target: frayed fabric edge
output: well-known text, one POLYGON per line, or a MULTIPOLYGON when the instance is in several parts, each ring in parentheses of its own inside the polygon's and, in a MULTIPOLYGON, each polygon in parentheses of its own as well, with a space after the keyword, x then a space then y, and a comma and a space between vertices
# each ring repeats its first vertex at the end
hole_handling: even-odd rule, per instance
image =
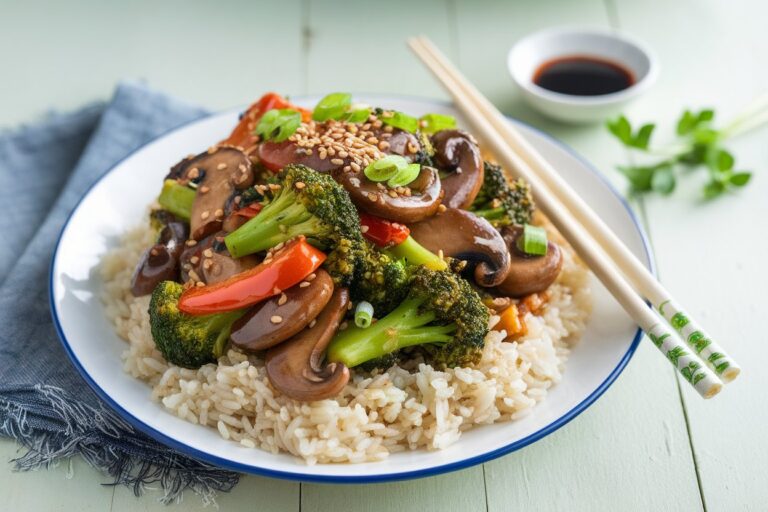
POLYGON ((199 495, 204 504, 215 504, 216 492, 229 492, 237 483, 240 475, 179 454, 139 432, 94 398, 95 407, 74 398, 61 388, 44 385, 28 387, 0 388, 0 434, 14 439, 28 450, 25 454, 11 461, 17 471, 27 471, 50 467, 63 460, 79 455, 93 467, 111 477, 113 481, 106 485, 124 485, 132 489, 136 496, 140 496, 149 485, 158 483, 165 494, 160 500, 166 504, 180 501, 185 490, 189 489, 199 495))

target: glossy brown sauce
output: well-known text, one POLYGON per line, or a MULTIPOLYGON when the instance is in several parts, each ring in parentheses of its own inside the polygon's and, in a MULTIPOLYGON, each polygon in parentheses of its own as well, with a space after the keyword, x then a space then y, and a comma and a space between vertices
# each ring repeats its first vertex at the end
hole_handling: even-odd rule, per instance
POLYGON ((621 91, 629 87, 635 83, 635 78, 632 72, 620 64, 607 60, 589 56, 576 55, 557 58, 545 62, 538 67, 533 78, 534 83, 543 88, 558 93, 581 96, 592 96, 608 94, 621 91))

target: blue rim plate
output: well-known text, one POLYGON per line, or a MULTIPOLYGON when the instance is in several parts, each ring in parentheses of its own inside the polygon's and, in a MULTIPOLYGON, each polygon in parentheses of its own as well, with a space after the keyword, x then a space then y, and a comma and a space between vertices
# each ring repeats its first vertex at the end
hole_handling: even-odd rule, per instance
MULTIPOLYGON (((178 127, 131 153, 96 181, 83 196, 65 223, 54 250, 49 281, 50 306, 56 330, 72 363, 95 392, 132 426, 182 453, 233 471, 308 482, 366 483, 419 478, 462 469, 497 458, 535 442, 562 427, 595 402, 615 380, 629 362, 642 335, 598 282, 592 280, 595 309, 584 337, 572 351, 562 382, 550 390, 548 397, 523 419, 475 428, 462 434, 462 438, 452 446, 434 453, 424 450, 393 454, 383 462, 308 466, 290 456, 249 449, 221 439, 214 430, 192 425, 166 412, 161 405, 151 401, 149 387, 123 372, 120 356, 126 345, 114 333, 98 297, 103 285, 95 269, 105 252, 116 245, 120 234, 141 222, 147 205, 155 198, 163 174, 183 155, 200 151, 227 134, 237 120, 237 110, 212 115, 178 127)), ((635 254, 653 270, 646 235, 626 202, 597 171, 571 149, 546 134, 520 122, 511 120, 595 209, 635 254)), ((359 100, 417 114, 428 112, 455 113, 449 103, 409 97, 360 95, 359 100)), ((317 97, 294 99, 300 104, 313 105, 317 97)))

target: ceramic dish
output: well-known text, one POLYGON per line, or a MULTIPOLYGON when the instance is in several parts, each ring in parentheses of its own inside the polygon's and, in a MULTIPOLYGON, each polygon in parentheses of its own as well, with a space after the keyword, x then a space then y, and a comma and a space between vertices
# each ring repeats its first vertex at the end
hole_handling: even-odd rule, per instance
MULTIPOLYGON (((157 184, 178 156, 196 152, 226 135, 236 122, 238 111, 232 110, 182 126, 138 149, 105 174, 83 197, 64 226, 53 257, 50 279, 51 312, 63 344, 74 365, 98 394, 132 425, 180 452, 231 470, 304 481, 344 482, 374 482, 427 476, 468 467, 494 458, 531 444, 558 429, 592 404, 616 379, 632 356, 641 334, 603 287, 593 279, 594 311, 584 336, 571 353, 562 382, 550 390, 548 398, 523 419, 476 428, 463 434, 458 443, 437 452, 423 450, 397 453, 380 462, 353 464, 318 464, 310 467, 292 456, 245 448, 220 437, 215 431, 185 422, 150 400, 150 387, 122 371, 121 355, 126 343, 116 336, 99 299, 101 283, 97 267, 104 253, 116 245, 121 234, 141 222, 147 206, 157 195, 157 184)), ((621 197, 582 159, 556 140, 527 126, 518 125, 536 148, 551 162, 641 260, 650 266, 645 236, 621 197)), ((436 112, 457 115, 451 105, 427 100, 360 96, 361 101, 414 114, 436 112)), ((293 99, 302 106, 313 106, 318 98, 293 99)))

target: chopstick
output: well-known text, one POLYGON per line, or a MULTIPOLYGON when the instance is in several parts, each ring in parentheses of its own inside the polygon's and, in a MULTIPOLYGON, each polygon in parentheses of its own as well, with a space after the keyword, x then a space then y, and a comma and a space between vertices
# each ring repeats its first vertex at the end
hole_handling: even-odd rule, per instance
POLYGON ((635 289, 651 303, 689 345, 724 382, 730 382, 738 376, 741 370, 738 364, 728 356, 724 349, 711 338, 695 319, 685 312, 669 293, 628 249, 597 215, 576 193, 554 169, 503 116, 447 59, 427 38, 422 37, 415 40, 411 47, 421 56, 420 49, 430 55, 439 67, 429 68, 436 74, 449 75, 458 88, 450 91, 454 96, 458 94, 473 103, 475 109, 479 109, 490 125, 499 132, 513 152, 526 164, 515 168, 529 182, 529 175, 536 174, 556 197, 586 229, 616 263, 635 289))
POLYGON ((508 144, 506 139, 484 113, 489 109, 483 109, 477 100, 479 93, 473 94, 468 87, 458 80, 459 74, 454 68, 445 66, 435 55, 435 51, 422 38, 410 40, 411 48, 424 62, 453 97, 458 107, 507 169, 515 168, 522 177, 531 183, 539 206, 630 316, 649 336, 654 343, 669 359, 685 379, 705 398, 709 398, 721 391, 722 385, 715 373, 704 365, 679 339, 675 334, 645 303, 620 273, 618 269, 583 227, 550 190, 539 176, 508 144))

